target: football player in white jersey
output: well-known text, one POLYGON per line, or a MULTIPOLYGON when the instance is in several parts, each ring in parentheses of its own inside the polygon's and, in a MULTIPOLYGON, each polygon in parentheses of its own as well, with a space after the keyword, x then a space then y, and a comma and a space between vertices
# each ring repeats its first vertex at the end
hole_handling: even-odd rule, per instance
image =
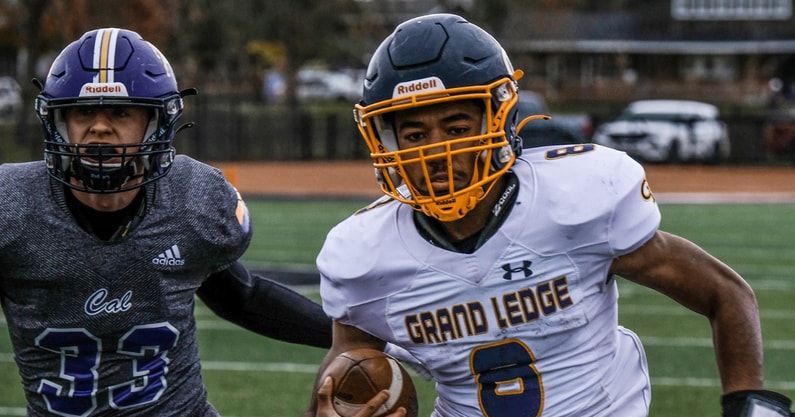
MULTIPOLYGON (((657 290, 710 320, 723 394, 724 417, 790 416, 789 398, 764 389, 760 327, 755 296, 748 284, 732 269, 691 242, 658 229, 660 213, 641 166, 621 152, 591 144, 522 150, 522 139, 516 136, 517 81, 523 73, 514 70, 501 46, 491 35, 457 15, 439 14, 415 18, 401 24, 376 50, 368 67, 361 104, 355 106, 355 119, 372 156, 377 178, 386 196, 331 229, 317 259, 324 310, 334 320, 333 345, 320 367, 319 377, 330 360, 346 350, 365 347, 383 349, 387 343, 399 346, 400 357, 420 363, 435 380, 438 395, 431 416, 647 417, 651 398, 646 357, 637 335, 617 323, 618 276, 657 290)), ((318 379, 307 416, 336 416, 330 402, 330 378, 318 379)))

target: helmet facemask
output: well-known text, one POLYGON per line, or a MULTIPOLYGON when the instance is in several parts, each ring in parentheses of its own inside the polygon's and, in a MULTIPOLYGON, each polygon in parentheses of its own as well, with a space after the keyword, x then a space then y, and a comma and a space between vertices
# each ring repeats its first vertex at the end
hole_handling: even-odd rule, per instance
POLYGON ((37 101, 37 108, 39 117, 48 134, 45 140, 45 161, 53 177, 64 185, 80 191, 92 193, 110 193, 127 191, 139 187, 156 180, 166 174, 174 158, 175 151, 172 145, 175 124, 182 110, 182 97, 177 95, 158 104, 143 103, 115 102, 106 99, 100 104, 90 100, 75 103, 41 102, 37 101), (118 144, 81 144, 73 143, 68 136, 64 114, 67 108, 76 106, 96 106, 101 108, 116 106, 136 106, 148 108, 150 115, 146 131, 140 143, 118 144))
MULTIPOLYGON (((461 219, 483 199, 501 176, 510 168, 519 150, 515 149, 515 131, 506 131, 506 126, 513 130, 515 114, 515 105, 518 100, 516 82, 507 76, 487 85, 455 88, 431 91, 384 101, 367 106, 357 105, 355 112, 359 129, 370 150, 377 177, 383 192, 400 201, 409 204, 429 216, 445 222, 461 219), (460 101, 473 101, 483 104, 482 128, 479 134, 405 149, 398 149, 393 122, 395 112, 420 107, 460 101), (456 184, 453 159, 471 155, 472 175, 467 184, 456 184), (447 188, 434 190, 431 178, 444 170, 448 172, 447 188), (413 169, 423 171, 421 183, 413 183, 407 172, 413 169)), ((522 75, 515 73, 515 80, 522 75)))

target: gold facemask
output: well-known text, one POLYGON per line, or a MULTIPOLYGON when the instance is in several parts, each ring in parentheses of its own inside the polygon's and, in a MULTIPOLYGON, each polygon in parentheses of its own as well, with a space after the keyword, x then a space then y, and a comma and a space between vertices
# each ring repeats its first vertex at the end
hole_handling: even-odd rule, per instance
POLYGON ((443 89, 403 96, 365 106, 355 105, 354 115, 360 132, 369 148, 378 181, 383 192, 395 199, 411 206, 429 216, 445 222, 461 219, 485 197, 498 179, 512 166, 516 156, 509 139, 516 132, 506 132, 506 126, 510 126, 513 109, 518 99, 516 81, 522 76, 521 71, 515 71, 513 80, 506 77, 487 85, 443 89), (451 102, 460 100, 481 100, 484 104, 483 128, 481 134, 428 145, 398 149, 393 127, 384 116, 390 113, 413 108, 451 102), (452 159, 455 155, 471 153, 474 166, 472 178, 466 186, 456 187, 452 170, 452 159), (429 161, 446 161, 449 179, 447 191, 435 191, 431 185, 428 167, 429 161), (406 168, 412 164, 419 164, 425 174, 423 187, 412 184, 406 173, 406 168))

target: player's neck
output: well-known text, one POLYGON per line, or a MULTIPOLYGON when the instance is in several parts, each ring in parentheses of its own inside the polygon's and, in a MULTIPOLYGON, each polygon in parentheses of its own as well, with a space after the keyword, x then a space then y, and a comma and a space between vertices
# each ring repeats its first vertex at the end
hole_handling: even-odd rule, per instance
POLYGON ((449 222, 440 222, 447 235, 451 241, 461 241, 477 234, 481 233, 493 217, 492 210, 504 191, 507 177, 503 176, 496 180, 497 181, 488 194, 471 210, 461 219, 449 222))

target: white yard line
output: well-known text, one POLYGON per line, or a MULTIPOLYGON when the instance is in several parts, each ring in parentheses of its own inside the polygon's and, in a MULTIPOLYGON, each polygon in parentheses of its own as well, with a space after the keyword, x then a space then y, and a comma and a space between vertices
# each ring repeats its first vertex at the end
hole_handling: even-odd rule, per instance
MULTIPOLYGON (((252 372, 283 372, 313 374, 317 373, 318 365, 291 363, 236 362, 230 361, 202 361, 202 369, 213 371, 252 372)), ((701 388, 717 388, 721 387, 719 379, 686 377, 679 378, 667 377, 655 377, 651 379, 652 386, 686 387, 701 388)), ((648 338, 643 338, 644 344, 689 347, 699 347, 711 342, 707 339, 689 338, 648 338)), ((769 389, 780 390, 795 390, 795 381, 766 381, 766 385, 769 389)), ((25 408, 7 407, 0 406, 0 416, 16 417, 26 415, 25 408)), ((795 350, 795 342, 787 341, 779 341, 782 345, 777 348, 795 350)), ((12 355, 8 354, 0 354, 0 362, 8 362, 13 360, 12 355)), ((230 417, 244 417, 242 416, 226 416, 230 417)))
POLYGON ((739 192, 730 193, 726 192, 668 192, 666 193, 654 193, 655 197, 659 203, 675 203, 698 204, 733 203, 791 203, 795 202, 795 193, 783 192, 761 192, 757 193, 739 192))

